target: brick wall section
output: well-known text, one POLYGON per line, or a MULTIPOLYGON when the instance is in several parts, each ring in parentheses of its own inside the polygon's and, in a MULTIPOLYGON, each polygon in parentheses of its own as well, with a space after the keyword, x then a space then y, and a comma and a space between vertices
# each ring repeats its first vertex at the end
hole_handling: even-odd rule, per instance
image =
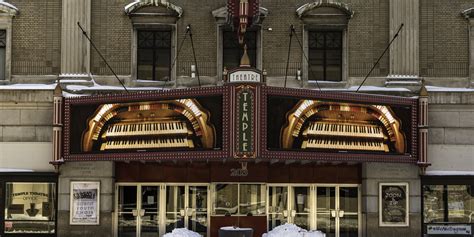
MULTIPOLYGON (((117 75, 129 75, 131 67, 131 60, 130 62, 131 52, 132 26, 131 21, 124 12, 124 7, 131 1, 125 0, 91 0, 91 6, 92 10, 91 15, 91 38, 97 47, 106 59, 117 75)), ((113 75, 95 50, 91 46, 91 70, 93 74, 102 75, 113 75)))
MULTIPOLYGON (((349 21, 348 29, 349 57, 349 76, 360 77, 366 76, 378 58, 385 49, 389 41, 389 1, 385 0, 352 0, 346 2, 350 5, 355 14, 349 21)), ((389 69, 389 53, 386 53, 370 76, 387 76, 389 69)))
MULTIPOLYGON (((194 44, 200 75, 205 76, 213 76, 217 75, 216 69, 217 65, 217 24, 211 12, 214 10, 226 5, 226 1, 208 0, 193 1, 185 0, 174 0, 173 3, 179 6, 183 7, 183 14, 182 19, 178 20, 177 25, 178 37, 177 44, 180 44, 184 36, 185 29, 188 24, 192 24, 193 38, 194 44)), ((190 65, 194 63, 192 51, 191 42, 188 37, 184 43, 177 62, 177 75, 184 75, 189 76, 190 65)))
POLYGON ((459 13, 463 10, 473 7, 472 0, 454 0, 450 1, 438 0, 420 0, 420 6, 421 10, 420 15, 420 70, 421 76, 440 77, 467 77, 469 65, 468 31, 467 20, 459 13))
POLYGON ((12 29, 12 74, 21 75, 45 75, 58 74, 60 70, 60 41, 61 31, 61 0, 43 0, 39 1, 23 0, 12 0, 8 2, 16 6, 21 12, 13 18, 12 29))
MULTIPOLYGON (((466 21, 459 12, 472 6, 471 0, 456 0, 448 2, 441 0, 421 0, 420 25, 420 70, 422 76, 463 77, 468 76, 468 41, 466 21)), ((20 75, 24 74, 35 75, 58 74, 60 69, 61 0, 44 0, 38 1, 20 0, 9 1, 20 9, 20 14, 13 19, 12 74, 20 75)), ((349 76, 364 76, 384 49, 389 40, 388 26, 389 22, 389 0, 343 0, 354 10, 355 15, 349 22, 348 32, 349 52, 349 76)), ((130 19, 124 14, 123 9, 131 0, 92 0, 92 38, 118 75, 130 75, 131 38, 132 28, 130 19)), ((294 24, 300 40, 302 40, 302 25, 295 13, 296 8, 310 1, 304 0, 261 0, 261 5, 269 10, 269 14, 262 24, 263 66, 271 76, 284 75, 289 39, 289 25, 294 24), (267 31, 270 26, 274 31, 267 31)), ((177 45, 182 41, 186 24, 192 24, 193 28, 195 46, 200 73, 204 76, 216 76, 217 36, 215 21, 210 11, 226 5, 224 0, 187 1, 183 0, 172 0, 173 3, 183 7, 184 14, 177 24, 177 45)), ((194 64, 189 38, 185 43, 177 64, 177 75, 189 75, 189 65, 194 64)), ((112 75, 95 51, 91 48, 91 70, 95 75, 112 75)), ((290 61, 290 75, 294 74, 296 69, 300 67, 303 59, 298 43, 294 37, 290 61)), ((385 76, 388 72, 388 55, 386 55, 371 76, 385 76)))

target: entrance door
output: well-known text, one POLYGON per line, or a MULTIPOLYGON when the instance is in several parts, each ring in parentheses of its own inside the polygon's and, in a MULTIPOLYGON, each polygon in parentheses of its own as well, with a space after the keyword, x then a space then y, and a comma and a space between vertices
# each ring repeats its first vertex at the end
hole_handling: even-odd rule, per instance
POLYGON ((208 228, 208 199, 209 201, 208 194, 208 186, 188 186, 188 197, 186 205, 186 215, 185 217, 187 225, 186 227, 191 230, 200 234, 203 236, 207 236, 208 228))
POLYGON ((288 193, 288 186, 269 186, 268 189, 268 229, 271 230, 276 227, 283 224, 288 222, 288 214, 289 210, 288 201, 289 194, 288 193))
POLYGON ((304 229, 309 230, 310 228, 312 207, 311 202, 312 197, 309 186, 292 186, 290 190, 291 190, 290 195, 290 204, 289 221, 294 224, 304 229))
POLYGON ((132 185, 134 186, 118 186, 118 208, 117 206, 118 221, 117 236, 122 237, 144 237, 159 236, 160 232, 159 225, 159 200, 160 194, 159 196, 160 187, 158 186, 132 185))
POLYGON ((268 186, 268 230, 271 230, 277 226, 287 223, 293 223, 304 229, 310 229, 312 220, 311 216, 312 210, 312 198, 310 186, 268 186))
POLYGON ((358 186, 316 186, 316 229, 325 232, 327 237, 357 237, 359 233, 359 190, 358 186))
POLYGON ((118 186, 118 192, 116 191, 118 198, 118 209, 117 207, 118 221, 118 237, 133 237, 137 236, 138 230, 139 229, 137 225, 138 222, 137 209, 138 200, 137 195, 137 186, 118 186))
POLYGON ((199 233, 204 236, 207 236, 208 228, 208 185, 167 185, 165 198, 166 206, 165 222, 166 226, 165 228, 167 234, 176 228, 186 228, 199 233))

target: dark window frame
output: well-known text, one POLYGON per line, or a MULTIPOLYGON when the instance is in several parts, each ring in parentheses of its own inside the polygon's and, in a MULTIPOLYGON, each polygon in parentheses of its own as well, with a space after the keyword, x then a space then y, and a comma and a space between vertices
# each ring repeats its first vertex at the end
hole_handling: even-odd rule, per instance
POLYGON ((51 172, 7 172, 3 173, 0 173, 0 196, 2 200, 0 202, 0 236, 11 236, 34 237, 56 237, 58 232, 58 207, 59 195, 58 190, 59 186, 58 179, 58 174, 51 172), (5 207, 6 183, 10 182, 27 183, 55 183, 56 188, 55 193, 56 191, 55 212, 55 232, 51 234, 43 233, 39 234, 29 233, 24 233, 20 234, 16 233, 4 233, 5 215, 5 207))
POLYGON ((137 29, 137 36, 136 61, 137 79, 141 80, 162 81, 171 80, 172 66, 171 64, 172 62, 173 36, 173 29, 137 29), (140 53, 141 50, 148 50, 152 51, 152 73, 151 78, 143 78, 140 74, 139 68, 141 64, 141 60, 140 53), (168 50, 168 54, 164 56, 167 57, 167 62, 168 71, 166 76, 159 78, 156 71, 156 66, 157 68, 159 59, 156 57, 160 57, 158 51, 163 51, 168 50), (143 35, 147 33, 151 34, 152 40, 152 45, 141 45, 142 41, 147 39, 141 39, 142 34, 143 35), (165 38, 166 42, 162 40, 158 40, 158 37, 165 38))
MULTIPOLYGON (((470 190, 471 196, 474 196, 474 187, 473 183, 474 179, 472 176, 421 176, 421 183, 420 187, 421 199, 421 225, 423 233, 427 234, 427 229, 428 225, 471 225, 472 230, 474 227, 474 223, 453 222, 449 222, 448 194, 448 186, 453 185, 471 185, 470 190), (425 218, 424 208, 425 210, 424 186, 428 185, 436 185, 443 186, 443 194, 442 192, 443 200, 443 215, 444 221, 440 222, 425 223, 425 218)), ((443 234, 439 236, 444 236, 443 234)), ((459 236, 464 236, 463 234, 459 236)))
POLYGON ((343 81, 343 54, 344 48, 343 41, 343 37, 344 32, 341 30, 313 30, 308 30, 308 81, 334 81, 338 82, 343 81), (339 51, 338 56, 335 60, 339 60, 337 65, 339 70, 338 76, 336 79, 328 77, 328 69, 330 65, 328 61, 330 60, 328 55, 330 51, 339 51), (322 65, 310 63, 314 60, 317 60, 316 51, 321 51, 322 55, 322 65), (321 79, 315 77, 314 68, 318 66, 322 66, 322 75, 321 79), (335 36, 331 42, 329 38, 331 34, 335 36), (318 38, 323 40, 318 42, 318 38))

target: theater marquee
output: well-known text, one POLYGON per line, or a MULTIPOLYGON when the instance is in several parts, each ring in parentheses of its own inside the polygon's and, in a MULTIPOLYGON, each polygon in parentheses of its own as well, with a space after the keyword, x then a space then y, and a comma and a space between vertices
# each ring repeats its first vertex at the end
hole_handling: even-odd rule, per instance
POLYGON ((417 163, 418 159, 418 99, 401 97, 338 92, 323 92, 314 90, 279 88, 266 86, 261 83, 228 83, 223 86, 207 88, 180 89, 152 92, 65 98, 64 115, 64 160, 156 160, 169 159, 216 160, 240 158, 257 158, 265 160, 302 160, 347 161, 363 162, 368 161, 417 163))

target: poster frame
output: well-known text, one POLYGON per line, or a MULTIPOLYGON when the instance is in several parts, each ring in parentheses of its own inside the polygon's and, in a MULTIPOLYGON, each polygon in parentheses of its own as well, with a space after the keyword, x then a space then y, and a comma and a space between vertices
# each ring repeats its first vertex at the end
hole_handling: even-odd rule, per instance
POLYGON ((72 225, 100 225, 100 181, 71 181, 70 184, 70 213, 69 224, 72 225), (96 206, 96 221, 82 222, 80 222, 74 221, 73 211, 76 204, 75 205, 74 199, 72 194, 75 189, 75 185, 79 185, 77 184, 82 185, 87 184, 92 185, 90 184, 94 185, 97 193, 96 202, 95 208, 96 206))
POLYGON ((379 226, 382 227, 408 227, 409 225, 409 216, 410 208, 409 210, 410 205, 409 204, 410 200, 409 189, 409 183, 407 182, 383 182, 379 183, 379 192, 378 196, 379 202, 379 226), (382 187, 384 187, 385 186, 393 186, 404 187, 406 191, 405 194, 405 201, 406 199, 405 208, 405 221, 403 222, 383 222, 384 216, 382 209, 382 204, 383 200, 382 195, 382 187))

